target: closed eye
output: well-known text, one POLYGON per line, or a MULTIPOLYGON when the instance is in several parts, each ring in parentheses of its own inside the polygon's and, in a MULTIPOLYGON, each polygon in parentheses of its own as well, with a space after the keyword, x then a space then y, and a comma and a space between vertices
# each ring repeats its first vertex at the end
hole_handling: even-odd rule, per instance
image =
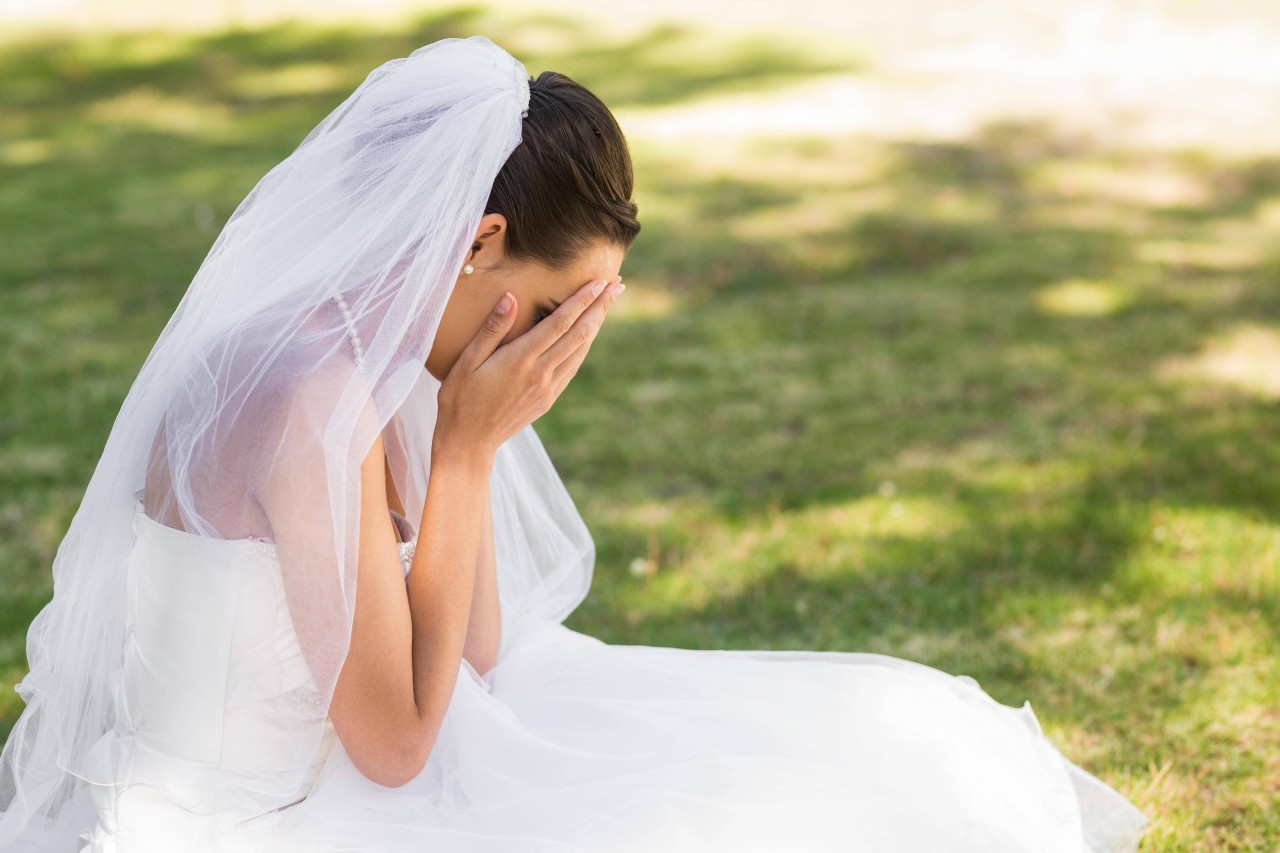
POLYGON ((558 301, 552 300, 552 308, 541 307, 536 310, 534 316, 535 320, 535 324, 539 323, 552 313, 555 309, 559 307, 562 303, 558 301))

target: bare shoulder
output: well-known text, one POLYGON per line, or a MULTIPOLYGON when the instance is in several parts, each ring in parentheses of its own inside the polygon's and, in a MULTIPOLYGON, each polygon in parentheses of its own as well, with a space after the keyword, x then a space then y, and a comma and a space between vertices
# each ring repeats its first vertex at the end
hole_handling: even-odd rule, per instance
POLYGON ((264 453, 254 491, 270 517, 273 513, 267 504, 275 504, 275 515, 293 514, 297 503, 306 501, 308 492, 316 498, 328 493, 330 466, 340 463, 330 442, 345 400, 359 400, 362 405, 348 416, 354 418, 352 435, 358 446, 350 448, 346 464, 352 469, 359 463, 362 489, 372 485, 385 501, 384 450, 379 420, 370 389, 364 387, 365 379, 352 363, 331 359, 310 372, 293 375, 271 390, 274 397, 269 414, 260 425, 265 434, 258 439, 264 453))
POLYGON ((287 433, 295 440, 325 441, 327 432, 339 415, 339 407, 358 401, 360 407, 355 411, 354 436, 363 437, 362 460, 373 452, 374 437, 380 434, 380 423, 373 397, 373 389, 366 378, 352 363, 330 358, 313 370, 290 377, 286 386, 273 390, 278 400, 273 409, 282 433, 287 433))

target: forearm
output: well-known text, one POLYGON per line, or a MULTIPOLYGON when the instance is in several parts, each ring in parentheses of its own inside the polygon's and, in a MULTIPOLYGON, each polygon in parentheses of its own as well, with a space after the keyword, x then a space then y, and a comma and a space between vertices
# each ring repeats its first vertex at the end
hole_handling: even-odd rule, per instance
POLYGON ((497 662, 501 639, 501 613, 498 595, 491 500, 486 500, 483 512, 483 516, 470 613, 463 655, 474 668, 482 675, 488 672, 497 662))
POLYGON ((492 456, 467 451, 451 446, 433 445, 429 480, 418 540, 407 584, 412 623, 412 653, 415 701, 421 719, 433 740, 453 694, 462 655, 475 586, 475 572, 480 553, 481 528, 488 495, 492 456))

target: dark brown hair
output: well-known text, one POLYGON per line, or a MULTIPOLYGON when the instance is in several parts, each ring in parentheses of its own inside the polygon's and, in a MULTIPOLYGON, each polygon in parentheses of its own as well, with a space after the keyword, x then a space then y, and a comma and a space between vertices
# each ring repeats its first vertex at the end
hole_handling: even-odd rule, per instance
POLYGON ((631 158, 623 133, 608 108, 593 93, 563 74, 547 70, 530 80, 528 113, 523 120, 522 138, 495 179, 484 213, 499 213, 507 219, 506 252, 515 259, 538 261, 553 269, 563 269, 590 245, 602 239, 627 248, 640 230, 635 202, 631 200, 633 177, 631 158))

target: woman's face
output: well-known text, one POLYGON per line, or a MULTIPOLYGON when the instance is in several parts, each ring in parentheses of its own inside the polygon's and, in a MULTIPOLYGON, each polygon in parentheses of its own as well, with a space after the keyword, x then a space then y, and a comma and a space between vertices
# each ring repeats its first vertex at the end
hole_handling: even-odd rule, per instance
POLYGON ((475 269, 470 275, 460 274, 448 301, 425 366, 437 380, 443 380, 462 351, 476 335, 504 292, 510 291, 516 300, 514 324, 501 343, 508 343, 531 329, 537 322, 554 311, 556 306, 589 282, 599 279, 609 281, 617 279, 625 249, 606 241, 593 245, 563 270, 553 270, 537 262, 512 260, 504 256, 505 220, 500 214, 488 214, 482 220, 467 260, 475 269))

